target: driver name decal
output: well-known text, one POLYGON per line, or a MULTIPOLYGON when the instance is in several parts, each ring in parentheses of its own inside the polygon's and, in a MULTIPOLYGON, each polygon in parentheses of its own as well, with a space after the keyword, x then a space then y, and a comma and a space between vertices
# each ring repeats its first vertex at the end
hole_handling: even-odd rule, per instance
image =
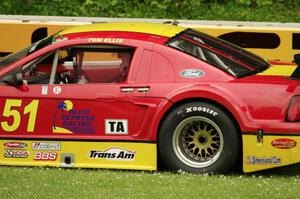
POLYGON ((93 43, 123 43, 123 39, 117 38, 88 38, 88 42, 93 43))

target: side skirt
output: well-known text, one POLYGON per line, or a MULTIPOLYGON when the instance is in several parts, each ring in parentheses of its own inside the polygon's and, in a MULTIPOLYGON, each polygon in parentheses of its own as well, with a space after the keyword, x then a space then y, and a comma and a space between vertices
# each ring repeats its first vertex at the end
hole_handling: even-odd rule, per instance
POLYGON ((0 140, 0 165, 38 166, 68 167, 85 168, 98 168, 121 169, 146 170, 157 170, 157 156, 156 143, 124 142, 115 142, 111 141, 107 142, 85 141, 68 141, 62 140, 58 141, 36 140, 10 140, 0 140))

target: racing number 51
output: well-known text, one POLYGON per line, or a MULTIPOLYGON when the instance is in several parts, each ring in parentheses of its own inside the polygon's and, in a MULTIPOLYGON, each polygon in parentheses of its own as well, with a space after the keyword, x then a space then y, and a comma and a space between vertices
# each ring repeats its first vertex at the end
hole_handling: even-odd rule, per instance
MULTIPOLYGON (((3 110, 3 117, 13 117, 13 121, 10 125, 7 121, 1 121, 1 126, 3 130, 8 132, 12 132, 18 129, 20 125, 21 121, 21 115, 19 111, 11 108, 16 107, 21 107, 22 103, 22 100, 14 99, 7 99, 3 110)), ((28 105, 24 107, 23 115, 28 114, 29 114, 29 117, 27 127, 27 132, 33 132, 34 130, 37 112, 39 101, 40 100, 32 100, 28 105)))

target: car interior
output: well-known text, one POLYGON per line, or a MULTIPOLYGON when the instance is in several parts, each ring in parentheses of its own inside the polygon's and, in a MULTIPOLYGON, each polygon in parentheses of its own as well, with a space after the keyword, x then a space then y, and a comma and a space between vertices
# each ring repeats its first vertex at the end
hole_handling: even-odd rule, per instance
POLYGON ((87 46, 84 45, 80 46, 76 46, 60 49, 37 58, 24 65, 22 68, 23 79, 27 81, 27 84, 74 84, 97 83, 117 83, 124 82, 127 76, 134 50, 133 48, 118 46, 87 46))

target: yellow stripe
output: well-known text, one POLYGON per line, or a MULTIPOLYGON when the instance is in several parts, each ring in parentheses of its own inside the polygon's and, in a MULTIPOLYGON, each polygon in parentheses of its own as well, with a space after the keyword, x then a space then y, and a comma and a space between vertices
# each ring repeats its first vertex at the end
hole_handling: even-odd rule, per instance
POLYGON ((30 140, 32 141, 18 140, 0 140, 0 165, 10 165, 33 166, 71 167, 82 168, 100 168, 123 169, 146 170, 150 170, 152 171, 157 169, 157 152, 155 143, 120 142, 102 142, 80 141, 38 141, 30 140), (55 153, 58 157, 53 161, 42 159, 44 160, 38 160, 34 158, 37 157, 37 153, 44 153, 43 157, 46 158, 48 153, 55 153), (26 144, 24 148, 15 149, 5 146, 10 143, 17 143, 26 144), (20 158, 16 157, 10 157, 12 152, 13 154, 18 152, 28 153, 27 157, 20 158), (34 147, 37 143, 50 146, 57 145, 60 147, 47 149, 40 147, 34 147), (72 157, 71 164, 65 164, 64 156, 68 156, 72 157), (96 151, 97 154, 92 157, 92 151, 96 151))
POLYGON ((171 37, 186 29, 182 27, 170 25, 151 23, 133 23, 125 22, 121 23, 120 22, 116 23, 103 23, 87 25, 70 28, 65 30, 60 33, 62 35, 74 33, 84 32, 95 31, 121 31, 138 32, 152 34, 169 37, 171 37))
POLYGON ((259 75, 268 75, 285 76, 291 76, 291 75, 296 68, 298 66, 292 65, 272 65, 270 68, 263 72, 258 74, 259 75))

